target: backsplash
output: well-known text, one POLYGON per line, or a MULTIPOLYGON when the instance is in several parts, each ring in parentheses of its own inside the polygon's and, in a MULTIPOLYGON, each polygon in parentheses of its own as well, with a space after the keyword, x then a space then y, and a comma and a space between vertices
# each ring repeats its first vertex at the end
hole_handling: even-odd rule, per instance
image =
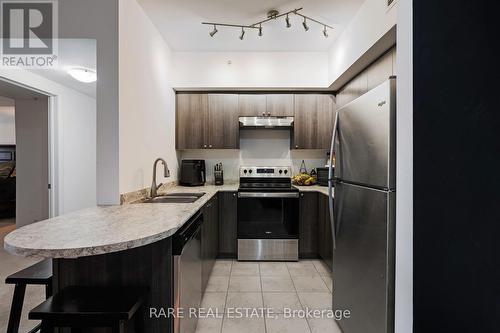
POLYGON ((225 181, 236 181, 239 177, 239 170, 240 166, 291 166, 294 174, 299 172, 302 160, 305 160, 306 166, 309 171, 314 168, 324 165, 326 160, 326 151, 320 150, 290 150, 290 139, 291 131, 286 130, 252 129, 240 130, 240 150, 188 150, 180 152, 180 159, 203 159, 206 161, 207 175, 207 182, 210 183, 214 182, 213 173, 214 165, 220 162, 223 162, 224 178, 225 181))

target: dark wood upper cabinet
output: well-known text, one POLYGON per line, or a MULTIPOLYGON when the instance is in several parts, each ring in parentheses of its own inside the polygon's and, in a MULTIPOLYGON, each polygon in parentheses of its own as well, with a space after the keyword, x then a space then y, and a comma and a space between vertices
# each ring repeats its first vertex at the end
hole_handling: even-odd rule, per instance
POLYGON ((239 134, 238 111, 238 95, 234 94, 209 94, 208 97, 208 127, 207 125, 208 133, 206 140, 208 144, 208 148, 215 149, 239 149, 239 134))
POLYGON ((205 137, 206 120, 208 109, 208 98, 207 94, 199 94, 184 93, 176 95, 176 149, 203 149, 206 144, 205 137))
POLYGON ((238 104, 238 116, 263 116, 267 114, 267 107, 266 103, 267 100, 266 95, 258 94, 240 94, 238 104))
POLYGON ((294 94, 268 94, 266 102, 266 116, 294 116, 294 94))
POLYGON ((292 149, 329 149, 330 147, 333 130, 333 126, 335 110, 334 96, 325 94, 295 94, 294 113, 294 124, 292 149))
POLYGON ((204 94, 182 93, 177 95, 176 126, 176 149, 239 149, 238 101, 238 95, 234 94, 204 94))

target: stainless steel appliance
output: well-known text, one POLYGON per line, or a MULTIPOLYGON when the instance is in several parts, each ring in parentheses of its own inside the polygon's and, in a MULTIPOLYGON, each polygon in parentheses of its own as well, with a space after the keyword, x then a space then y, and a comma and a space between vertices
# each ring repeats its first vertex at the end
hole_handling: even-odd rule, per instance
POLYGON ((203 216, 200 212, 187 223, 174 235, 172 247, 173 253, 174 279, 174 310, 183 309, 184 317, 182 318, 178 317, 174 318, 174 333, 190 333, 195 332, 197 323, 197 317, 189 315, 191 309, 197 309, 201 306, 202 292, 202 269, 201 246, 201 238, 200 231, 203 220, 203 216))
POLYGON ((204 160, 182 160, 181 165, 181 175, 180 184, 184 186, 201 186, 205 184, 206 180, 206 169, 204 160))
POLYGON ((336 153, 336 169, 329 172, 329 201, 334 249, 333 254, 333 277, 334 283, 333 306, 334 310, 350 310, 351 318, 338 321, 343 333, 385 333, 394 331, 394 275, 395 239, 395 141, 396 99, 395 95, 396 79, 392 78, 338 110, 332 142, 331 159, 336 153), (335 184, 335 206, 333 202, 333 184, 335 184))
POLYGON ((278 128, 289 128, 293 127, 294 117, 284 116, 267 116, 257 117, 239 117, 239 123, 241 128, 271 128, 269 129, 278 128))
POLYGON ((240 172, 240 185, 238 191, 238 212, 237 225, 238 247, 238 260, 275 261, 298 261, 298 225, 299 191, 291 185, 291 167, 241 167, 240 172))
POLYGON ((329 172, 329 167, 318 167, 317 169, 316 167, 317 177, 317 184, 320 186, 328 186, 329 172))

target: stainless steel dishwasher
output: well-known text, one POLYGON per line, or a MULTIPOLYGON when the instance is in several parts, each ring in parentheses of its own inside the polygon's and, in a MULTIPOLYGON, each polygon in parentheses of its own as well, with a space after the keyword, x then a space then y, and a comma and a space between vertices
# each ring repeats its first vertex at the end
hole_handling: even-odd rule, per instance
POLYGON ((182 310, 182 316, 176 316, 174 319, 174 333, 195 333, 197 322, 197 310, 201 306, 202 292, 202 271, 201 248, 201 235, 200 231, 203 220, 203 216, 200 212, 181 228, 173 237, 173 255, 174 277, 174 308, 178 314, 178 310, 182 310), (196 316, 193 315, 191 309, 196 309, 196 316))

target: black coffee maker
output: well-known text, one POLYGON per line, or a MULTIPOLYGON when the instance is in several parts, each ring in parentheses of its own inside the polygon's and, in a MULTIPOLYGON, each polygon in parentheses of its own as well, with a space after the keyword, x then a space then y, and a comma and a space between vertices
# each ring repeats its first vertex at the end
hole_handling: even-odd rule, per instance
POLYGON ((187 186, 203 186, 206 181, 206 175, 205 160, 182 160, 181 165, 181 170, 180 185, 187 186))

